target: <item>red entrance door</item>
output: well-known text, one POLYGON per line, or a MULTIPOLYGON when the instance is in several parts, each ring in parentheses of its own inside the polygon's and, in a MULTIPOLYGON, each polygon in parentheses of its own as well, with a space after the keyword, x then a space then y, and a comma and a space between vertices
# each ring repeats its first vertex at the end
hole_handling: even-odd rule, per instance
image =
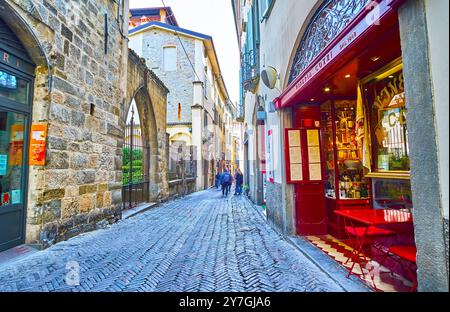
POLYGON ((317 178, 313 178, 313 173, 309 170, 312 170, 310 166, 313 160, 309 158, 311 154, 311 148, 308 139, 308 133, 312 131, 316 131, 320 134, 320 107, 316 106, 301 107, 294 111, 294 127, 300 130, 301 135, 303 160, 304 181, 295 185, 296 224, 297 234, 302 235, 323 235, 327 234, 326 206, 323 169, 321 165, 320 169, 322 178, 318 182, 317 178))

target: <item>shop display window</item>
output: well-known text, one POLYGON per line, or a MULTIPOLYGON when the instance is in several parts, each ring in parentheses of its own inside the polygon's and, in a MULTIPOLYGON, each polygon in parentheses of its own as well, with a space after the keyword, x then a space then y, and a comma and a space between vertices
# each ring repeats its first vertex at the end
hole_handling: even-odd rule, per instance
POLYGON ((412 208, 412 199, 411 184, 409 180, 380 179, 373 179, 373 205, 375 209, 404 209, 409 212, 412 208))
POLYGON ((364 199, 369 198, 368 184, 365 178, 365 170, 362 164, 362 151, 357 141, 356 132, 356 101, 352 100, 341 100, 337 101, 331 101, 322 105, 322 126, 323 124, 322 138, 325 150, 324 155, 326 162, 325 168, 327 173, 326 190, 326 197, 346 200, 344 199, 364 199))
POLYGON ((372 142, 372 149, 374 170, 376 172, 403 171, 407 173, 410 169, 408 138, 408 132, 406 118, 406 105, 404 87, 403 73, 400 65, 392 69, 385 72, 366 84, 364 88, 368 104, 370 115, 372 142))
POLYGON ((401 209, 412 210, 412 200, 411 183, 409 178, 410 164, 409 157, 408 134, 406 115, 406 104, 401 60, 397 60, 380 71, 369 77, 364 79, 363 85, 370 126, 372 158, 372 171, 368 176, 372 178, 373 208, 378 209, 401 209))
POLYGON ((24 115, 4 111, 0 111, 0 197, 0 207, 9 205, 20 204, 22 200, 21 194, 22 190, 23 154, 24 132, 26 120, 24 115))

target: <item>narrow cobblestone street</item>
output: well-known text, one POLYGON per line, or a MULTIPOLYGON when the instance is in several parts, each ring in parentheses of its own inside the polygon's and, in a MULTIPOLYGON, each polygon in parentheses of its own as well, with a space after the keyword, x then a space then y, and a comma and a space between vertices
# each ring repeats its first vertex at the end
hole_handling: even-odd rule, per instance
POLYGON ((120 222, 102 230, 84 234, 6 266, 0 268, 0 291, 147 291, 152 292, 207 291, 340 291, 344 290, 297 250, 285 241, 265 223, 259 212, 245 198, 231 197, 223 199, 220 191, 209 190, 193 194, 185 198, 166 203, 157 208, 120 222), (66 277, 71 277, 70 270, 74 263, 79 263, 80 283, 75 287, 65 282, 66 277))

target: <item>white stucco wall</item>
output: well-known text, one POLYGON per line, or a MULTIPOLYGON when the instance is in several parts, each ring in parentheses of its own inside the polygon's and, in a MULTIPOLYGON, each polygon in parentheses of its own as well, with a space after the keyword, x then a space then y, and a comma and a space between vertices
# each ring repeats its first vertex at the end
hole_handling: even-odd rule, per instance
MULTIPOLYGON (((297 42, 308 22, 305 22, 311 13, 321 1, 313 0, 284 0, 276 2, 270 15, 269 18, 260 23, 261 35, 261 70, 263 70, 268 66, 275 67, 280 75, 280 80, 277 82, 276 89, 270 91, 261 81, 260 88, 260 93, 266 100, 266 111, 269 111, 269 103, 275 98, 279 96, 281 92, 286 87, 290 69, 290 63, 296 48, 297 42), (286 18, 286 16, 295 16, 295 18, 286 18)), ((280 114, 276 112, 274 113, 268 113, 266 130, 272 129, 274 133, 273 146, 273 151, 274 179, 276 183, 283 183, 282 167, 282 152, 284 133, 280 127, 280 114)))
POLYGON ((436 119, 436 123, 438 146, 441 190, 442 194, 443 212, 445 218, 449 219, 449 177, 448 173, 449 163, 449 65, 449 1, 439 0, 426 0, 426 5, 427 25, 429 37, 429 44, 431 63, 431 72, 434 95, 434 99, 436 119))
POLYGON ((137 54, 141 56, 143 52, 143 34, 138 34, 138 35, 130 37, 129 38, 129 48, 130 48, 136 52, 137 54))

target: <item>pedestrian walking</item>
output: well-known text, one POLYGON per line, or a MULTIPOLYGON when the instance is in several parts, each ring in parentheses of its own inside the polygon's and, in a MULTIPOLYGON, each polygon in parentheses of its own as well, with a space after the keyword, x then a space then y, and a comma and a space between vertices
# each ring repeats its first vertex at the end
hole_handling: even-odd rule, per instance
POLYGON ((219 189, 220 184, 221 174, 218 172, 215 177, 215 185, 216 189, 219 189))
POLYGON ((240 169, 238 168, 236 169, 235 180, 236 187, 235 191, 235 195, 239 195, 238 196, 242 195, 243 189, 243 175, 240 169))
POLYGON ((231 185, 232 181, 232 177, 230 173, 226 168, 221 177, 222 192, 223 196, 228 196, 230 188, 229 186, 231 185))

